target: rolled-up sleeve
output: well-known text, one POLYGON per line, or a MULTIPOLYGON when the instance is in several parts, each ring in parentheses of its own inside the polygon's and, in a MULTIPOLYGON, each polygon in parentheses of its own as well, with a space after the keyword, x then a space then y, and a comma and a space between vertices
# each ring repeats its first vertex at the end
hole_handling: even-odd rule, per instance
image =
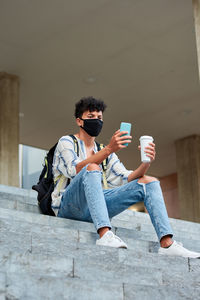
POLYGON ((106 176, 107 174, 107 180, 109 187, 113 187, 120 186, 128 182, 128 177, 132 172, 132 170, 127 170, 123 164, 120 161, 118 157, 115 153, 114 153, 110 155, 108 162, 107 171, 106 176))
POLYGON ((58 143, 57 146, 54 158, 54 162, 53 166, 55 171, 62 174, 66 177, 72 179, 76 174, 76 165, 81 161, 75 152, 74 147, 74 143, 71 137, 66 136, 61 138, 58 143))

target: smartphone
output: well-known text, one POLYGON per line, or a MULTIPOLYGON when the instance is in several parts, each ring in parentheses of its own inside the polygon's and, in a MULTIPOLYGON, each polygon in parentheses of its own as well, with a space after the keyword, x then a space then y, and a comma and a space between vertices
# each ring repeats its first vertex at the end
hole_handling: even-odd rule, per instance
MULTIPOLYGON (((131 123, 129 123, 121 122, 120 129, 120 131, 128 131, 128 134, 123 134, 126 135, 130 135, 131 131, 131 123)), ((128 143, 126 143, 122 145, 128 146, 128 143)))

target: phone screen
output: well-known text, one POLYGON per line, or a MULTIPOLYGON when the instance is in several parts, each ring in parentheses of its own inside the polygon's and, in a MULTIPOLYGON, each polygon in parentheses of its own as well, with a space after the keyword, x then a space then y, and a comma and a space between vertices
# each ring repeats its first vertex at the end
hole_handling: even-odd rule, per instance
MULTIPOLYGON (((124 134, 126 135, 130 135, 131 131, 131 123, 129 123, 121 122, 120 129, 120 131, 128 131, 128 134, 124 134)), ((126 143, 122 145, 128 146, 128 143, 126 143)))

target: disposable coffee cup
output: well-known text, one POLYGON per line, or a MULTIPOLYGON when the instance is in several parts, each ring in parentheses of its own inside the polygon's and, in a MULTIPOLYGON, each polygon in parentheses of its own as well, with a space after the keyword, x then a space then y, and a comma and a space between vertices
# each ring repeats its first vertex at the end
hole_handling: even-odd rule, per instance
POLYGON ((152 138, 154 137, 148 136, 141 136, 139 140, 140 140, 141 152, 141 161, 145 163, 151 162, 151 161, 150 157, 147 156, 145 152, 145 147, 149 146, 149 143, 152 143, 154 139, 152 138))

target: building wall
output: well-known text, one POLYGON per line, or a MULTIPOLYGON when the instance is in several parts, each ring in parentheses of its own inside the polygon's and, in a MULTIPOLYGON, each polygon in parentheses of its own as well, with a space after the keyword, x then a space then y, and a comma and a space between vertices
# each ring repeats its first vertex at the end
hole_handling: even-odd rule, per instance
POLYGON ((175 173, 161 178, 160 177, 160 182, 163 193, 164 198, 168 213, 169 217, 179 219, 180 217, 180 211, 178 195, 178 187, 177 174, 175 173))

